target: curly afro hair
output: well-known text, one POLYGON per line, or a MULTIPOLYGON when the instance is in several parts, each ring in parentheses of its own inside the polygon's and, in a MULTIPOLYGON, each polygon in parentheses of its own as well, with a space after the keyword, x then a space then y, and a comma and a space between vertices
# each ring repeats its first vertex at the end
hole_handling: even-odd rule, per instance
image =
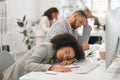
POLYGON ((85 57, 85 55, 83 51, 81 46, 75 38, 74 36, 73 36, 69 33, 65 33, 63 34, 59 34, 52 38, 50 41, 53 45, 53 49, 57 50, 56 51, 63 47, 68 47, 68 46, 73 48, 75 52, 75 58, 78 60, 83 60, 85 57))

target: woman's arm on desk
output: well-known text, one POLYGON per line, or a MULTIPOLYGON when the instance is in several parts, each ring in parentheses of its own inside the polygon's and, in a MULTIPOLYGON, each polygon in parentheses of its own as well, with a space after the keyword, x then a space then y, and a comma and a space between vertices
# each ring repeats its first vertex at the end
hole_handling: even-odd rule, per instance
POLYGON ((58 66, 60 65, 56 66, 52 66, 48 69, 51 71, 64 72, 70 72, 71 70, 72 69, 62 66, 58 66))
POLYGON ((53 66, 48 63, 49 62, 51 58, 48 58, 48 56, 49 56, 45 47, 41 47, 37 49, 36 48, 32 56, 27 60, 25 68, 28 72, 35 71, 49 71, 47 70, 62 72, 69 72, 72 70, 69 68, 67 68, 63 66, 53 66))

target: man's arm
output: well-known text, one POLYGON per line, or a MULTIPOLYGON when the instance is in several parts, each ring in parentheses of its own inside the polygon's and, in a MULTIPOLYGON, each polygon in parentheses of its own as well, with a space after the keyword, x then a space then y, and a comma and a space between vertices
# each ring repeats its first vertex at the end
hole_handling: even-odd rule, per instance
POLYGON ((87 18, 84 22, 83 27, 84 25, 83 30, 83 32, 81 37, 82 39, 82 46, 83 50, 85 50, 89 49, 89 44, 88 43, 90 35, 92 29, 91 26, 88 25, 88 23, 87 18))
POLYGON ((83 31, 81 38, 82 39, 82 43, 87 42, 88 43, 90 35, 92 29, 91 26, 84 26, 83 31))
POLYGON ((82 44, 82 49, 85 50, 89 49, 89 44, 85 42, 83 43, 82 44))

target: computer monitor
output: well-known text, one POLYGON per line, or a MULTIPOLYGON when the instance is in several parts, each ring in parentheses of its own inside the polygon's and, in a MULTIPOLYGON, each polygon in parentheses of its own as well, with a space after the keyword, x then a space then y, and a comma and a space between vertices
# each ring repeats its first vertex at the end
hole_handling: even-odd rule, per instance
POLYGON ((108 68, 114 60, 117 56, 118 57, 119 54, 120 56, 120 8, 116 8, 115 10, 111 10, 107 17, 106 28, 106 68, 108 68))

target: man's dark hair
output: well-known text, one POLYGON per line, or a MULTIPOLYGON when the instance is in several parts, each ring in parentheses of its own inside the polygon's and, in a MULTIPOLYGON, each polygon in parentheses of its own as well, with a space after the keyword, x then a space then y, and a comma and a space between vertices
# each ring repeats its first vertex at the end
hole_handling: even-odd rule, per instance
POLYGON ((53 45, 53 49, 57 50, 56 51, 61 48, 64 47, 68 47, 68 46, 73 48, 75 52, 75 58, 78 60, 83 60, 85 57, 85 55, 82 49, 82 48, 78 42, 75 38, 75 37, 68 33, 63 33, 65 34, 59 34, 52 38, 50 41, 53 45))
POLYGON ((43 16, 47 16, 49 20, 52 20, 52 13, 56 12, 57 14, 59 12, 57 8, 53 7, 51 8, 50 8, 46 11, 44 12, 43 16))
POLYGON ((78 14, 81 16, 84 16, 87 20, 87 17, 85 13, 83 12, 85 11, 79 10, 75 11, 73 14, 77 13, 78 14))
POLYGON ((91 12, 87 7, 84 11, 88 11, 91 12))

